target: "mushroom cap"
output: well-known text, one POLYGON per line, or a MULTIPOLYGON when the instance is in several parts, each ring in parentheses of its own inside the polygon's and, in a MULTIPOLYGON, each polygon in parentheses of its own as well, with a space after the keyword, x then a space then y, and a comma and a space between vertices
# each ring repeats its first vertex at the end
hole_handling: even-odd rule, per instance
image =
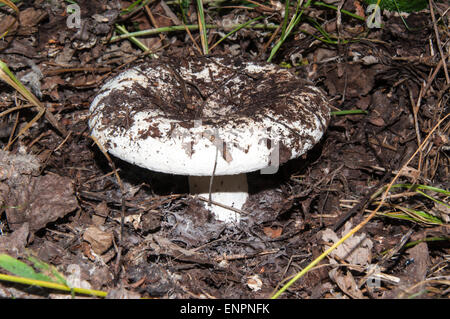
POLYGON ((91 103, 89 124, 92 134, 111 154, 133 164, 156 171, 174 174, 200 176, 217 175, 231 175, 254 171, 298 157, 314 146, 321 138, 328 124, 330 115, 329 103, 321 90, 290 72, 275 65, 226 57, 192 57, 178 60, 162 58, 134 66, 108 81, 91 103))

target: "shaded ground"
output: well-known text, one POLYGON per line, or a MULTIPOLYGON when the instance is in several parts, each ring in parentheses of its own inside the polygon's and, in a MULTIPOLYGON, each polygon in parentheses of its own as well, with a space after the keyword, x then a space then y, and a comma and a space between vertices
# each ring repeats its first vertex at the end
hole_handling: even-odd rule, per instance
MULTIPOLYGON (((448 118, 425 140, 437 123, 449 113, 449 78, 439 53, 439 45, 449 57, 448 5, 438 4, 434 11, 437 21, 434 25, 429 10, 409 15, 403 20, 396 14, 384 15, 384 28, 367 30, 363 22, 344 15, 340 24, 336 18, 336 11, 312 7, 306 14, 317 19, 327 32, 340 37, 341 44, 326 44, 303 32, 290 37, 272 62, 291 66, 291 71, 312 81, 327 93, 335 110, 364 109, 367 114, 333 116, 328 130, 321 143, 302 158, 288 162, 274 175, 249 174, 250 199, 243 209, 247 214, 239 225, 228 227, 211 219, 198 201, 188 196, 187 178, 146 171, 117 159, 112 159, 124 185, 123 195, 109 162, 89 137, 87 122, 89 105, 104 80, 129 65, 150 58, 127 40, 108 43, 115 22, 142 29, 180 24, 178 6, 157 2, 133 14, 119 15, 119 1, 80 1, 82 29, 68 28, 64 2, 37 1, 21 3, 21 26, 16 26, 1 43, 0 57, 10 68, 38 97, 68 133, 65 137, 42 118, 10 145, 9 141, 37 114, 15 90, 0 82, 0 111, 21 107, 1 116, 0 188, 2 207, 0 214, 0 251, 22 259, 28 252, 55 266, 79 285, 106 291, 124 288, 133 296, 171 298, 267 298, 289 277, 294 275, 376 208, 380 196, 370 199, 380 187, 388 183, 399 173, 397 184, 415 184, 449 190, 449 123, 448 118), (424 141, 421 151, 403 170, 399 171, 424 141)), ((419 298, 448 298, 449 287, 448 193, 426 190, 426 197, 407 187, 397 187, 368 224, 283 294, 284 298, 404 298, 414 295, 419 298), (367 280, 374 268, 377 276, 367 280)), ((223 42, 211 52, 264 61, 269 56, 271 29, 243 30, 223 42)), ((140 38, 143 43, 161 55, 176 59, 187 54, 200 54, 186 32, 181 31, 140 38)), ((282 23, 282 16, 276 6, 268 5, 251 10, 232 7, 220 11, 210 6, 207 21, 217 24, 230 20, 243 22, 265 13, 267 22, 282 23)), ((20 286, 0 282, 0 295, 10 297, 58 297, 54 292, 25 290, 20 286)), ((347 1, 343 8, 354 13, 361 9, 357 1, 347 1)), ((320 36, 311 24, 303 23, 298 29, 320 36)), ((211 30, 209 36, 213 43, 222 37, 217 30, 211 30)), ((195 6, 191 6, 189 19, 195 24, 195 6)), ((198 31, 192 31, 193 36, 199 44, 198 31)), ((2 10, 0 26, 7 18, 2 10)))

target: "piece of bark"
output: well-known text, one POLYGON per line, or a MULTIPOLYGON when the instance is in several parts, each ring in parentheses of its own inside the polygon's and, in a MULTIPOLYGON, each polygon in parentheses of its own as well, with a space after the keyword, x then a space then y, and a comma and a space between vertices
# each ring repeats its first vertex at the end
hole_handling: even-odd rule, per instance
POLYGON ((58 219, 75 210, 78 206, 77 200, 74 194, 74 188, 71 179, 51 174, 36 177, 23 175, 20 179, 20 183, 10 183, 9 187, 9 191, 5 198, 6 212, 9 227, 13 230, 18 229, 23 223, 28 222, 30 227, 30 232, 34 232, 44 227, 50 222, 56 221, 58 219))

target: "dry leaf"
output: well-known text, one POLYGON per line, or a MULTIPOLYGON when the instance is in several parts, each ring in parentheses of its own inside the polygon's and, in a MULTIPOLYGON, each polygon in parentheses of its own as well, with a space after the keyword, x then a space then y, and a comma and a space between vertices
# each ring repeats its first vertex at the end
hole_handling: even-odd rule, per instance
POLYGON ((415 180, 420 176, 420 171, 412 167, 406 166, 407 167, 402 167, 399 173, 400 175, 411 178, 415 180))
POLYGON ((113 236, 112 232, 106 232, 102 230, 96 226, 92 226, 87 228, 83 235, 83 240, 84 240, 90 243, 92 249, 96 254, 101 255, 107 251, 112 245, 114 236, 113 236))
POLYGON ((283 228, 278 226, 267 226, 269 227, 264 227, 263 230, 266 236, 267 236, 273 239, 278 238, 282 233, 283 228))
POLYGON ((247 285, 251 290, 255 292, 260 290, 262 286, 262 281, 259 276, 259 275, 255 274, 257 275, 248 276, 247 279, 247 285))
POLYGON ((384 120, 381 116, 373 116, 368 118, 369 122, 374 125, 380 127, 384 127, 386 124, 384 120))
POLYGON ((335 268, 336 269, 332 269, 329 273, 330 278, 335 282, 342 291, 351 297, 355 299, 363 299, 364 297, 358 286, 355 281, 352 274, 348 271, 344 274, 343 273, 341 269, 335 268))
MULTIPOLYGON (((366 234, 362 233, 360 235, 356 234, 350 237, 344 242, 334 250, 330 254, 330 256, 336 256, 346 261, 351 264, 357 265, 366 266, 370 264, 371 258, 371 250, 373 246, 372 241, 368 238, 366 238, 366 234)), ((339 238, 331 229, 327 229, 322 232, 322 239, 327 242, 337 242, 339 238)), ((352 227, 351 223, 347 222, 344 227, 341 237, 349 232, 352 227)))
POLYGON ((38 230, 46 226, 49 222, 57 221, 56 220, 75 210, 78 206, 77 200, 74 194, 74 189, 71 179, 52 174, 42 176, 34 177, 22 175, 19 183, 10 183, 9 188, 9 192, 5 201, 8 224, 13 231, 18 228, 25 222, 29 222, 30 228, 30 232, 38 230))

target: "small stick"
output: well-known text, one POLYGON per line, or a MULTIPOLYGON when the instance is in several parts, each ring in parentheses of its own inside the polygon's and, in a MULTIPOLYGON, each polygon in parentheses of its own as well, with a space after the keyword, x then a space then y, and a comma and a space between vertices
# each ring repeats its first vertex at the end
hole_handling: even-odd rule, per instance
POLYGON ((213 171, 210 179, 209 190, 209 201, 208 206, 211 206, 212 197, 211 195, 212 191, 213 181, 215 174, 217 165, 218 153, 219 149, 220 148, 216 147, 216 151, 215 160, 213 171))
POLYGON ((242 254, 237 254, 220 256, 216 257, 215 260, 217 262, 224 261, 230 261, 242 259, 248 259, 266 255, 271 254, 277 253, 280 249, 276 248, 272 249, 270 249, 262 251, 261 252, 248 255, 242 254))
MULTIPOLYGON (((155 28, 159 28, 159 26, 152 13, 150 9, 147 3, 147 5, 144 6, 145 11, 149 17, 149 18, 151 22, 155 28)), ((165 36, 161 33, 159 33, 159 38, 160 36, 161 41, 163 41, 165 40, 165 36)))
POLYGON ((229 206, 223 204, 215 201, 213 200, 208 199, 201 196, 193 196, 201 200, 223 208, 228 209, 232 211, 236 212, 243 215, 248 215, 249 213, 245 211, 229 206))
POLYGON ((125 192, 124 189, 123 184, 118 173, 113 161, 112 161, 110 157, 106 151, 94 136, 89 136, 99 148, 104 155, 107 159, 109 163, 113 170, 120 188, 121 196, 121 217, 119 237, 118 245, 116 262, 115 267, 115 272, 117 279, 119 274, 122 251, 123 227, 124 223, 125 207, 125 200, 123 196, 125 192))
POLYGON ((445 77, 446 77, 446 83, 450 85, 450 79, 445 61, 445 55, 443 52, 441 43, 438 30, 436 21, 434 13, 433 4, 431 0, 429 0, 430 13, 432 20, 437 44, 443 65, 445 77))

